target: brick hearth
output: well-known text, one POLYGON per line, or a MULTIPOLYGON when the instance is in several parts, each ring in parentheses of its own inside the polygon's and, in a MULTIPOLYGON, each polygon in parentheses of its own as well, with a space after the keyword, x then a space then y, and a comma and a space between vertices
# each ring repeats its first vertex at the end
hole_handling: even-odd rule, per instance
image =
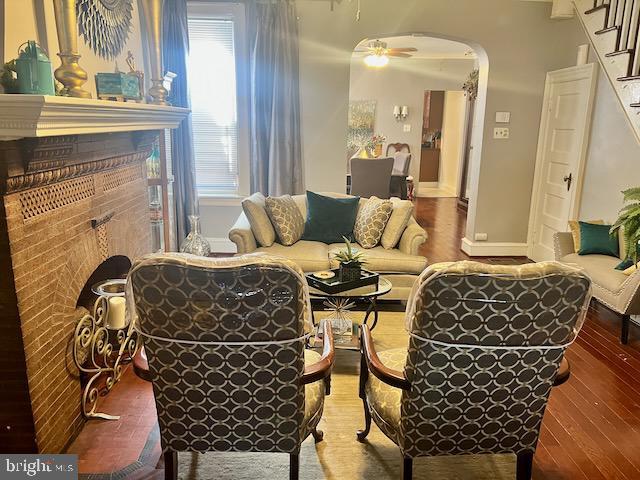
POLYGON ((79 135, 25 139, 0 142, 0 387, 0 452, 60 452, 79 431, 83 424, 80 381, 70 355, 73 330, 82 310, 78 304, 81 293, 94 272, 114 257, 132 260, 150 250, 150 233, 145 162, 156 132, 128 132, 109 134, 79 135))

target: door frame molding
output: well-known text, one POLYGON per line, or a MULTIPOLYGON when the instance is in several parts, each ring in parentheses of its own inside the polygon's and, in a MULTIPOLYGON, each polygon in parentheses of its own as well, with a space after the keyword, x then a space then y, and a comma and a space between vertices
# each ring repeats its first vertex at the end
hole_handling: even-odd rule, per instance
POLYGON ((580 150, 577 169, 574 182, 575 187, 570 194, 569 219, 576 218, 579 211, 583 184, 584 171, 589 144, 591 124, 597 84, 598 63, 590 63, 584 65, 569 67, 564 69, 548 72, 546 76, 543 103, 537 148, 534 176, 530 208, 527 241, 527 256, 531 258, 535 233, 535 215, 539 205, 542 182, 542 163, 550 112, 550 105, 551 85, 558 82, 579 80, 588 78, 592 80, 589 100, 583 126, 584 136, 580 150))

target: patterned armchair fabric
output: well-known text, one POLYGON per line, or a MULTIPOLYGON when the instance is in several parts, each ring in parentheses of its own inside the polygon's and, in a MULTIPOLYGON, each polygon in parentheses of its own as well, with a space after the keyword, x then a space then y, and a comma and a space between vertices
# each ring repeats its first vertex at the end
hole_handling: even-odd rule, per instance
POLYGON ((300 382, 306 361, 312 363, 320 356, 314 352, 304 355, 305 334, 311 328, 305 317, 309 303, 307 286, 301 271, 293 262, 259 254, 226 259, 210 259, 181 254, 151 255, 137 262, 129 274, 128 285, 137 315, 137 327, 143 338, 152 376, 163 448, 172 451, 255 451, 296 453, 305 437, 315 428, 322 414, 324 390, 322 381, 304 385, 300 382))
POLYGON ((535 451, 540 427, 550 391, 565 349, 576 337, 582 325, 590 297, 590 280, 581 270, 554 262, 516 266, 493 266, 472 262, 432 265, 422 274, 415 287, 407 309, 407 323, 410 336, 408 351, 395 350, 378 353, 386 367, 402 371, 411 387, 405 391, 395 388, 372 376, 366 380, 365 393, 370 412, 376 423, 400 448, 405 457, 491 453, 526 453, 535 451))

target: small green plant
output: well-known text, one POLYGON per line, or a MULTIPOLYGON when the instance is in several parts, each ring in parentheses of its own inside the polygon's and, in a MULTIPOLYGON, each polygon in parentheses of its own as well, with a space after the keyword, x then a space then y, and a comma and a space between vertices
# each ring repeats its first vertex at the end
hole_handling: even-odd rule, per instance
POLYGON ((4 64, 0 70, 0 84, 3 88, 5 93, 19 93, 16 69, 16 64, 15 59, 4 64))
POLYGON ((366 263, 363 253, 358 251, 352 247, 351 241, 347 238, 343 236, 346 245, 346 249, 334 254, 334 258, 341 263, 345 263, 353 265, 362 265, 366 263))
POLYGON ((612 234, 617 231, 620 233, 620 228, 624 226, 624 243, 627 249, 625 258, 632 259, 636 264, 638 261, 638 256, 637 247, 640 240, 640 187, 635 187, 622 191, 623 197, 623 201, 627 204, 620 210, 618 218, 610 230, 612 234))

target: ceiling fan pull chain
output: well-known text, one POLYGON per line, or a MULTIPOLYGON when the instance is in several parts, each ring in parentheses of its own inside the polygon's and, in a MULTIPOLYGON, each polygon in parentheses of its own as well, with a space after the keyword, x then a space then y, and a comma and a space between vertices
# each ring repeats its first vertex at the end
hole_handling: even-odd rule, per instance
POLYGON ((361 0, 357 0, 357 8, 356 17, 356 21, 359 21, 361 16, 361 0))

